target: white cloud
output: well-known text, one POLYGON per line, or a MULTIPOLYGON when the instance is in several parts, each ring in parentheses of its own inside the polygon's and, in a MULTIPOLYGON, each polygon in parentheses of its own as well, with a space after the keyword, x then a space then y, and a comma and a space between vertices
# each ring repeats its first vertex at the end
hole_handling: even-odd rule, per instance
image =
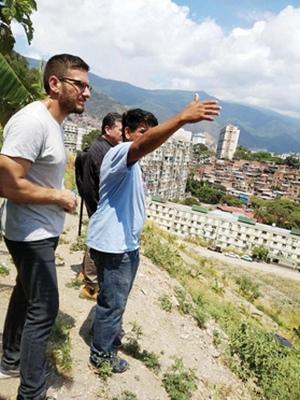
POLYGON ((93 72, 107 78, 122 80, 146 88, 176 88, 196 90, 205 90, 210 94, 225 99, 262 106, 300 117, 300 41, 300 8, 288 6, 277 15, 268 14, 260 20, 256 15, 254 25, 249 29, 236 28, 226 35, 220 26, 210 18, 200 24, 190 19, 188 8, 178 6, 170 0, 73 0, 73 2, 37 0, 38 11, 33 17, 35 31, 30 54, 38 54, 45 58, 59 52, 68 52, 80 55, 90 64, 93 72))

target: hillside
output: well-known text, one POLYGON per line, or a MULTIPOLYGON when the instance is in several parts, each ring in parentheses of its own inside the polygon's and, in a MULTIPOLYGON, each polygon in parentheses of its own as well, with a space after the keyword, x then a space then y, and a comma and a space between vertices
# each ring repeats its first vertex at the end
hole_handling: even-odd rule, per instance
MULTIPOLYGON (((49 393, 57 396, 59 400, 83 399, 92 400, 100 399, 105 400, 250 400, 254 382, 251 377, 244 382, 233 373, 229 367, 234 368, 233 359, 227 358, 228 334, 221 328, 227 317, 229 323, 236 319, 257 320, 259 325, 286 335, 291 340, 288 331, 278 326, 284 314, 292 316, 294 311, 294 323, 300 320, 295 311, 300 304, 299 293, 296 289, 300 278, 299 274, 291 272, 290 277, 295 280, 284 279, 282 271, 266 272, 251 271, 251 267, 239 267, 209 258, 197 257, 195 244, 176 242, 175 238, 150 227, 145 230, 143 252, 151 257, 155 264, 144 256, 129 301, 124 320, 126 334, 123 355, 130 363, 130 369, 121 375, 108 376, 107 371, 102 371, 102 378, 96 375, 87 367, 94 302, 78 299, 78 283, 76 279, 82 258, 81 243, 76 237, 78 217, 68 215, 66 226, 57 251, 57 266, 60 294, 60 314, 49 352, 53 367, 49 380, 49 393), (261 285, 265 309, 271 308, 267 313, 261 312, 252 301, 247 300, 233 285, 235 277, 248 275, 261 285), (221 302, 218 308, 219 317, 211 318, 208 313, 210 306, 212 311, 216 305, 215 301, 221 302), (169 388, 174 392, 168 396, 163 384, 167 373, 169 378, 169 388), (193 292, 199 288, 202 294, 194 304, 193 292), (178 388, 188 390, 191 394, 179 395, 178 388), (233 315, 233 306, 225 306, 231 302, 241 315, 233 315), (188 294, 187 289, 197 282, 197 286, 188 294), (196 318, 193 309, 201 305, 196 318), (277 316, 277 323, 271 316, 271 309, 277 316), (281 304, 281 311, 276 311, 275 303, 281 304), (166 270, 157 267, 162 261, 166 270), (154 241, 156 250, 152 252, 154 241), (212 296, 210 303, 207 296, 212 296)), ((11 262, 2 241, 1 246, 1 267, 8 265, 9 275, 0 274, 0 333, 3 328, 3 320, 15 275, 11 262)), ((12 379, 0 386, 0 400, 13 400, 16 390, 16 380, 12 379)), ((272 396, 272 400, 298 400, 292 393, 287 397, 272 396)), ((270 378, 276 375, 276 366, 270 358, 270 378)), ((296 369, 292 380, 295 386, 299 375, 296 369)), ((255 399, 264 399, 261 395, 256 394, 255 399)), ((261 355, 258 347, 258 360, 261 355)))
MULTIPOLYGON (((222 113, 213 124, 206 123, 196 124, 186 128, 194 132, 206 131, 217 138, 221 128, 230 123, 238 125, 241 131, 239 143, 253 149, 264 149, 278 153, 287 152, 300 152, 300 119, 291 118, 269 110, 226 101, 219 99, 222 106, 222 113)), ((90 82, 94 89, 92 97, 87 106, 88 112, 98 118, 110 111, 122 111, 128 108, 140 107, 152 112, 162 121, 181 110, 194 96, 195 91, 175 90, 149 90, 137 87, 129 83, 103 78, 90 72, 90 82)), ((209 94, 199 90, 200 99, 213 98, 209 94)), ((35 68, 38 64, 38 60, 28 59, 30 66, 35 68)))

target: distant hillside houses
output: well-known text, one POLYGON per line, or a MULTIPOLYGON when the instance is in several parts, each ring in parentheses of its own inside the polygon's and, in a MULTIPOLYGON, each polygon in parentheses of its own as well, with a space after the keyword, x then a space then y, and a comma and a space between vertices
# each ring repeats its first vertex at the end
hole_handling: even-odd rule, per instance
POLYGON ((205 181, 216 184, 220 184, 226 188, 227 192, 236 196, 249 198, 253 195, 263 199, 273 199, 277 197, 281 197, 296 201, 300 201, 300 176, 299 169, 292 168, 286 165, 277 165, 273 162, 259 161, 237 160, 232 161, 224 160, 207 159, 203 164, 198 166, 197 171, 193 177, 200 181, 205 181))
POLYGON ((272 261, 296 268, 300 270, 300 229, 288 230, 258 223, 254 220, 241 215, 224 212, 217 210, 210 211, 204 207, 196 206, 190 207, 154 199, 148 204, 147 217, 169 232, 182 237, 199 237, 205 240, 208 244, 223 250, 229 247, 234 248, 240 252, 248 253, 256 246, 262 246, 269 250, 268 258, 272 261))

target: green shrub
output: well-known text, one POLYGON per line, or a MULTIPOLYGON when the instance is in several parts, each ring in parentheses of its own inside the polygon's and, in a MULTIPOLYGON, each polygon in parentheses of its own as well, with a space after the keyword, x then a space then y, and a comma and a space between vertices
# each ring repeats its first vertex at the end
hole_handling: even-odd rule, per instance
POLYGON ((74 326, 75 322, 72 317, 60 312, 51 331, 49 340, 48 351, 49 356, 52 364, 55 368, 58 373, 68 373, 72 367, 71 348, 70 333, 70 329, 74 326))
POLYGON ((0 264, 0 276, 5 276, 9 275, 10 271, 8 267, 4 264, 0 264))
POLYGON ((181 314, 190 314, 193 310, 194 307, 191 301, 188 299, 187 292, 183 289, 179 287, 176 287, 175 290, 175 295, 178 302, 179 303, 178 308, 181 314))
POLYGON ((296 349, 289 349, 280 344, 275 340, 273 335, 256 327, 243 323, 235 331, 231 337, 230 344, 231 356, 237 355, 239 359, 238 364, 234 366, 235 372, 245 381, 252 379, 260 387, 265 399, 272 400, 299 400, 300 388, 300 352, 296 349))
POLYGON ((236 282, 239 287, 239 293, 249 301, 252 302, 260 296, 259 285, 252 280, 248 277, 247 276, 237 277, 236 282))
POLYGON ((171 400, 190 400, 193 393, 197 388, 197 378, 194 370, 185 367, 181 358, 176 358, 173 364, 163 376, 163 385, 166 391, 169 395, 171 400))
POLYGON ((136 359, 142 362, 147 368, 152 370, 157 373, 160 369, 159 356, 153 352, 150 352, 146 350, 141 350, 141 345, 140 347, 139 341, 143 333, 141 327, 135 322, 131 323, 132 327, 131 331, 127 335, 127 342, 122 347, 124 352, 136 359))
POLYGON ((159 300, 160 302, 161 309, 165 310, 163 311, 171 312, 172 308, 172 303, 169 296, 165 294, 165 295, 160 296, 159 300))
POLYGON ((106 382, 108 378, 112 376, 113 373, 111 363, 110 365, 109 361, 104 361, 106 362, 102 362, 100 366, 97 369, 97 374, 101 377, 104 382, 106 382))
POLYGON ((121 396, 115 397, 111 400, 138 400, 137 396, 133 393, 129 391, 125 390, 127 391, 122 392, 121 396))

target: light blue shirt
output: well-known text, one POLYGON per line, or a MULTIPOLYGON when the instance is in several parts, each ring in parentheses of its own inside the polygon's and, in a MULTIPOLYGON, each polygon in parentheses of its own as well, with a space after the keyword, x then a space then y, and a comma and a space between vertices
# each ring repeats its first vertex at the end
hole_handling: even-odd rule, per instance
POLYGON ((100 180, 99 201, 97 209, 90 219, 87 236, 87 246, 96 250, 108 253, 122 253, 135 250, 139 247, 139 241, 145 218, 145 208, 144 187, 141 169, 137 162, 130 166, 127 166, 127 156, 131 142, 125 142, 114 147, 108 151, 103 160, 100 172, 100 180))

